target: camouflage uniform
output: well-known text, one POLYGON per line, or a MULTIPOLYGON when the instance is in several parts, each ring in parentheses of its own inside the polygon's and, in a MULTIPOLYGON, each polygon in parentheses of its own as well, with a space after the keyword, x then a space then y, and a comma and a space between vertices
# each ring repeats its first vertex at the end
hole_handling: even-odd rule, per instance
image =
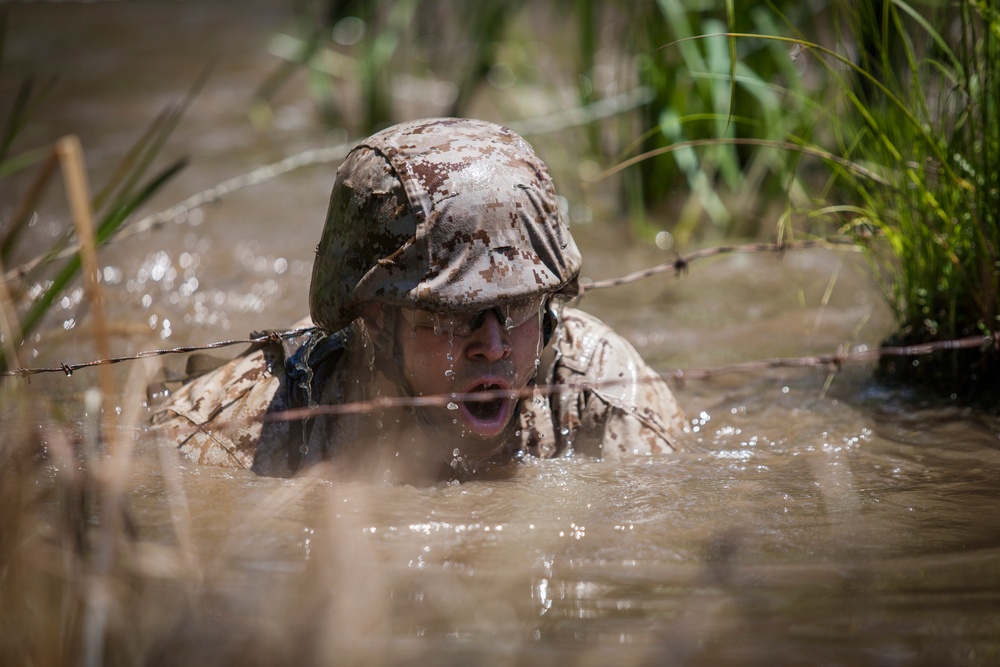
POLYGON ((546 458, 575 452, 612 458, 626 454, 673 451, 684 418, 668 387, 643 361, 631 345, 594 317, 560 304, 577 292, 580 255, 562 220, 548 171, 522 138, 507 129, 477 120, 438 119, 399 124, 367 139, 354 148, 338 172, 309 290, 313 328, 295 339, 264 344, 208 374, 187 383, 154 412, 153 423, 175 436, 183 453, 201 463, 249 468, 261 474, 287 475, 322 459, 348 460, 361 455, 381 428, 384 411, 327 415, 292 421, 266 421, 261 418, 290 408, 361 403, 375 398, 376 374, 400 384, 392 339, 367 340, 358 321, 366 306, 417 308, 436 312, 485 311, 531 296, 547 295, 545 348, 529 396, 520 402, 519 427, 504 445, 511 456, 524 453, 546 458), (536 388, 562 384, 569 388, 549 395, 536 388))

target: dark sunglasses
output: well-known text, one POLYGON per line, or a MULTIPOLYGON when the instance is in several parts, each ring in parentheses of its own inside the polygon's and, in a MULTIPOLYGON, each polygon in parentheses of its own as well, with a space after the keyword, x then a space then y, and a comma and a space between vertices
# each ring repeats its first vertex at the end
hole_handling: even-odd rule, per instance
POLYGON ((533 316, 538 317, 549 295, 539 295, 539 296, 513 302, 478 311, 441 312, 412 308, 401 307, 400 311, 411 326, 431 328, 438 334, 448 332, 460 336, 467 336, 483 325, 488 314, 493 312, 504 329, 509 331, 527 322, 533 316))

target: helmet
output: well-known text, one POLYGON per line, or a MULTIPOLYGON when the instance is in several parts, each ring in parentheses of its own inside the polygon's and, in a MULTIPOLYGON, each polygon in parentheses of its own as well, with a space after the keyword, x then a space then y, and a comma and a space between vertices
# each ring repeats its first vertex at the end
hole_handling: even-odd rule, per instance
POLYGON ((322 235, 316 254, 310 289, 310 309, 313 322, 327 330, 340 330, 357 317, 367 302, 443 311, 482 310, 543 293, 576 293, 581 256, 561 216, 553 184, 546 168, 526 142, 511 130, 486 121, 443 118, 407 122, 392 126, 357 144, 338 170, 322 235))

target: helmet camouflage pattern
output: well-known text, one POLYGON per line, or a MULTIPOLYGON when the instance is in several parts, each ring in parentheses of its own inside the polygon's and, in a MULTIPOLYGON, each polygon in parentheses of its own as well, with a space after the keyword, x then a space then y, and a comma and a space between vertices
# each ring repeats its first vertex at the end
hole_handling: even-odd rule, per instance
POLYGON ((310 292, 310 308, 313 322, 327 330, 339 330, 356 318, 365 303, 379 303, 443 311, 480 310, 546 292, 574 292, 582 258, 561 216, 553 184, 546 168, 526 142, 513 131, 485 121, 447 118, 407 122, 392 126, 359 143, 340 166, 331 196, 328 214, 314 264, 310 292))

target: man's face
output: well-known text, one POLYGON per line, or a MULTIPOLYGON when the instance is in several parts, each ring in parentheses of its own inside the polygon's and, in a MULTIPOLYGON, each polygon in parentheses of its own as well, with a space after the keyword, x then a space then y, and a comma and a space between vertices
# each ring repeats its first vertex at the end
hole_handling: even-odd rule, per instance
POLYGON ((422 419, 440 433, 440 443, 449 457, 456 448, 470 462, 485 460, 500 451, 517 426, 518 398, 503 397, 484 402, 468 401, 464 395, 482 391, 517 392, 525 388, 534 375, 542 348, 540 317, 541 303, 521 304, 521 316, 513 309, 500 308, 451 320, 421 311, 400 308, 395 334, 401 355, 404 376, 415 396, 456 395, 447 406, 420 408, 422 419))

